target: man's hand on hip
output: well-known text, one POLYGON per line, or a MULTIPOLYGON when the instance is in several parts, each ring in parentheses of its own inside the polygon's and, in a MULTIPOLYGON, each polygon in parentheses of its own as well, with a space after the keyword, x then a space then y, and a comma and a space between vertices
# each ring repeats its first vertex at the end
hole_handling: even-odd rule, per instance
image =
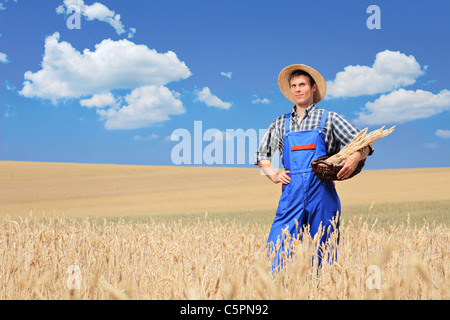
POLYGON ((276 174, 268 178, 271 180, 275 183, 289 184, 290 182, 290 178, 287 174, 291 172, 289 171, 283 171, 281 172, 276 174))
POLYGON ((264 174, 265 175, 273 182, 277 184, 279 183, 288 184, 290 183, 290 177, 287 175, 291 172, 287 171, 284 171, 277 173, 274 169, 270 160, 262 160, 258 162, 258 165, 264 174))

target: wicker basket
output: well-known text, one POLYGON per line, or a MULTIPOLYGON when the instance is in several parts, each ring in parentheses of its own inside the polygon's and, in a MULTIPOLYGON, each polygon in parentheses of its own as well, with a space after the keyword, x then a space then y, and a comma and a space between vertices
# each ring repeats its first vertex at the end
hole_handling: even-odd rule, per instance
POLYGON ((337 179, 337 173, 341 170, 343 166, 338 166, 330 164, 325 161, 328 157, 328 156, 318 158, 311 163, 312 169, 313 171, 319 179, 327 181, 332 180, 336 180, 341 181, 349 179, 360 173, 365 164, 365 159, 361 160, 358 164, 357 168, 355 170, 348 178, 344 179, 337 179))

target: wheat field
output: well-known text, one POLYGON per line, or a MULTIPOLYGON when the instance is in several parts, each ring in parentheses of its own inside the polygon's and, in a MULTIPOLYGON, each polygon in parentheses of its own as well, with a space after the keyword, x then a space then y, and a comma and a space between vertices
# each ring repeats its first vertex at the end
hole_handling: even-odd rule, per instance
POLYGON ((315 242, 305 234, 303 241, 293 240, 293 258, 280 273, 271 273, 265 249, 270 224, 250 223, 210 219, 215 210, 231 212, 245 208, 273 208, 279 196, 279 186, 270 185, 266 178, 253 169, 217 168, 181 168, 0 162, 0 300, 49 299, 53 300, 68 299, 96 300, 115 299, 209 299, 309 299, 313 300, 332 299, 450 299, 450 231, 446 223, 435 223, 432 216, 420 223, 412 223, 407 212, 400 219, 381 225, 374 213, 374 203, 390 204, 417 201, 448 201, 449 169, 367 170, 352 180, 336 184, 343 202, 367 206, 367 214, 350 217, 343 215, 340 222, 340 241, 336 247, 337 261, 317 267, 315 242), (152 213, 167 215, 181 212, 203 212, 199 219, 154 220, 152 213), (140 221, 126 218, 129 213, 144 215, 140 221), (124 216, 116 221, 109 220, 108 215, 124 216))
POLYGON ((318 271, 313 244, 307 241, 295 243, 295 260, 279 273, 271 273, 264 249, 268 228, 257 224, 241 226, 231 222, 198 221, 186 224, 180 222, 158 223, 151 220, 145 223, 99 221, 88 219, 50 218, 43 221, 32 218, 26 218, 18 222, 5 218, 0 226, 0 277, 0 299, 200 299, 393 299, 450 299, 450 248, 449 229, 441 225, 432 227, 426 224, 419 228, 404 225, 381 229, 360 219, 342 221, 340 242, 337 248, 337 260, 331 264, 324 263, 318 271), (372 267, 378 268, 378 279, 373 273, 372 267))
MULTIPOLYGON (((61 163, 45 163, 0 161, 0 217, 27 217, 31 211, 34 216, 112 216, 187 213, 196 213, 253 210, 275 210, 281 191, 281 187, 272 183, 255 168, 174 167, 154 166, 109 165, 61 163)), ((450 201, 450 167, 448 168, 435 168, 388 170, 366 170, 349 180, 335 183, 343 205, 359 205, 369 208, 374 201, 376 205, 407 203, 422 201, 450 201)))

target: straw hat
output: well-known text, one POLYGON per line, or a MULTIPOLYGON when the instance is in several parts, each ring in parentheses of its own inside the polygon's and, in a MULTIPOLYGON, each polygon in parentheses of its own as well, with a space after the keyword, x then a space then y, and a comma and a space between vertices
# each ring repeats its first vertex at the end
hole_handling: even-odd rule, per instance
POLYGON ((286 98, 292 102, 296 103, 295 102, 290 90, 289 76, 290 76, 292 72, 298 70, 302 70, 308 73, 313 78, 317 85, 317 89, 315 93, 314 92, 313 102, 317 103, 322 100, 325 95, 326 91, 326 82, 322 75, 317 71, 311 67, 301 64, 295 64, 285 67, 280 73, 278 79, 279 86, 281 91, 286 98))

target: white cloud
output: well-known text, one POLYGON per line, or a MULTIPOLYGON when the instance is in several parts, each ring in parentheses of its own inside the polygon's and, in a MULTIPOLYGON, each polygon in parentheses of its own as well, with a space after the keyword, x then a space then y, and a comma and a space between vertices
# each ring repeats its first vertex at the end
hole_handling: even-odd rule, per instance
POLYGON ((134 137, 134 140, 139 141, 146 141, 155 140, 159 138, 159 136, 155 134, 152 134, 146 137, 144 137, 137 135, 134 137))
POLYGON ((364 95, 371 95, 381 93, 385 93, 398 88, 414 84, 417 78, 425 73, 426 67, 422 68, 413 55, 408 56, 402 53, 386 50, 377 54, 374 63, 371 67, 358 65, 345 67, 343 71, 337 73, 334 80, 327 81, 327 92, 326 97, 327 99, 339 97, 352 97, 364 95))
POLYGON ((86 99, 80 100, 80 105, 90 108, 94 107, 101 108, 109 106, 113 107, 117 107, 118 103, 112 93, 108 92, 109 93, 95 95, 90 98, 91 99, 86 99))
MULTIPOLYGON (((7 55, 4 53, 0 52, 0 63, 9 63, 9 61, 7 55)), ((7 8, 5 7, 4 7, 3 3, 0 2, 0 11, 4 10, 7 8)), ((0 34, 0 38, 2 35, 3 34, 0 34)))
MULTIPOLYGON (((0 63, 8 63, 9 61, 7 55, 4 53, 0 52, 0 63)), ((3 3, 0 2, 0 11, 7 9, 5 8, 7 7, 3 7, 3 3)), ((2 36, 0 33, 0 37, 2 36)))
MULTIPOLYGON (((3 11, 7 9, 7 6, 6 8, 5 3, 7 3, 10 1, 8 0, 2 0, 4 1, 0 1, 0 11, 3 11)), ((13 0, 13 2, 17 3, 17 0, 13 0)))
POLYGON ((96 108, 96 112, 105 123, 107 130, 134 129, 149 126, 159 122, 169 120, 171 115, 181 114, 185 112, 182 102, 178 99, 180 95, 169 90, 165 85, 171 82, 187 78, 192 75, 185 63, 180 61, 174 52, 159 53, 143 45, 137 45, 125 39, 117 41, 106 39, 96 45, 94 52, 86 49, 82 52, 77 51, 69 42, 59 41, 59 33, 46 37, 44 57, 41 65, 42 69, 36 72, 27 71, 24 76, 25 80, 23 88, 19 93, 26 97, 47 99, 52 100, 55 104, 62 99, 81 99, 79 105, 90 108, 96 108), (132 90, 127 96, 114 96, 113 91, 121 89, 132 90))
POLYGON ((127 105, 117 108, 101 109, 97 109, 97 112, 105 122, 105 128, 109 130, 114 130, 135 129, 149 126, 159 122, 165 121, 170 119, 169 115, 178 115, 186 112, 181 101, 177 99, 169 89, 163 86, 151 86, 140 87, 134 90, 124 98, 127 105))
POLYGON ((136 32, 136 29, 134 28, 129 28, 128 34, 128 38, 133 38, 136 32))
POLYGON ((77 51, 69 42, 59 41, 60 35, 56 32, 45 39, 45 53, 41 64, 42 69, 36 72, 27 71, 24 76, 25 80, 23 88, 20 92, 22 96, 49 99, 56 103, 57 99, 76 98, 110 92, 115 89, 133 89, 146 85, 165 85, 170 82, 188 78, 192 74, 185 64, 179 60, 174 52, 160 53, 143 45, 138 45, 125 39, 114 41, 108 38, 96 45, 94 52, 86 49, 82 52, 77 51))
POLYGON ((259 98, 259 97, 255 95, 253 101, 252 99, 252 104, 269 104, 271 101, 269 99, 265 98, 259 98))
MULTIPOLYGON (((126 26, 122 23, 120 14, 117 14, 101 3, 97 2, 91 5, 86 5, 83 0, 64 0, 64 3, 56 8, 57 14, 72 14, 75 10, 83 16, 89 21, 97 20, 100 21, 105 22, 112 26, 119 35, 123 34, 127 32, 126 26)), ((136 30, 135 28, 128 28, 128 36, 129 38, 133 37, 136 30)))
POLYGON ((204 87, 201 91, 197 91, 197 96, 196 100, 204 103, 208 106, 211 107, 215 107, 223 109, 228 109, 233 105, 229 102, 225 102, 223 101, 219 98, 211 93, 210 89, 208 87, 204 87))
POLYGON ((9 118, 16 117, 17 115, 17 111, 15 106, 8 103, 6 103, 5 106, 5 110, 4 114, 3 114, 5 118, 9 118))
POLYGON ((16 91, 17 89, 9 80, 5 80, 3 84, 6 89, 6 90, 11 91, 16 91))
POLYGON ((232 77, 232 72, 222 72, 219 74, 227 78, 231 79, 232 77))
POLYGON ((4 53, 0 52, 0 63, 5 63, 5 64, 9 62, 7 55, 4 53))
POLYGON ((439 148, 439 147, 438 143, 434 142, 432 143, 425 143, 424 146, 426 149, 434 149, 439 148))
POLYGON ((361 112, 355 122, 356 123, 368 125, 374 125, 392 123, 401 123, 418 119, 422 119, 430 117, 434 115, 450 109, 450 90, 443 90, 436 95, 428 91, 419 90, 413 91, 403 89, 399 89, 385 95, 383 95, 373 102, 368 102, 365 106, 365 112, 361 112))
POLYGON ((450 130, 442 130, 440 129, 435 132, 435 134, 436 136, 447 139, 450 139, 450 130))

